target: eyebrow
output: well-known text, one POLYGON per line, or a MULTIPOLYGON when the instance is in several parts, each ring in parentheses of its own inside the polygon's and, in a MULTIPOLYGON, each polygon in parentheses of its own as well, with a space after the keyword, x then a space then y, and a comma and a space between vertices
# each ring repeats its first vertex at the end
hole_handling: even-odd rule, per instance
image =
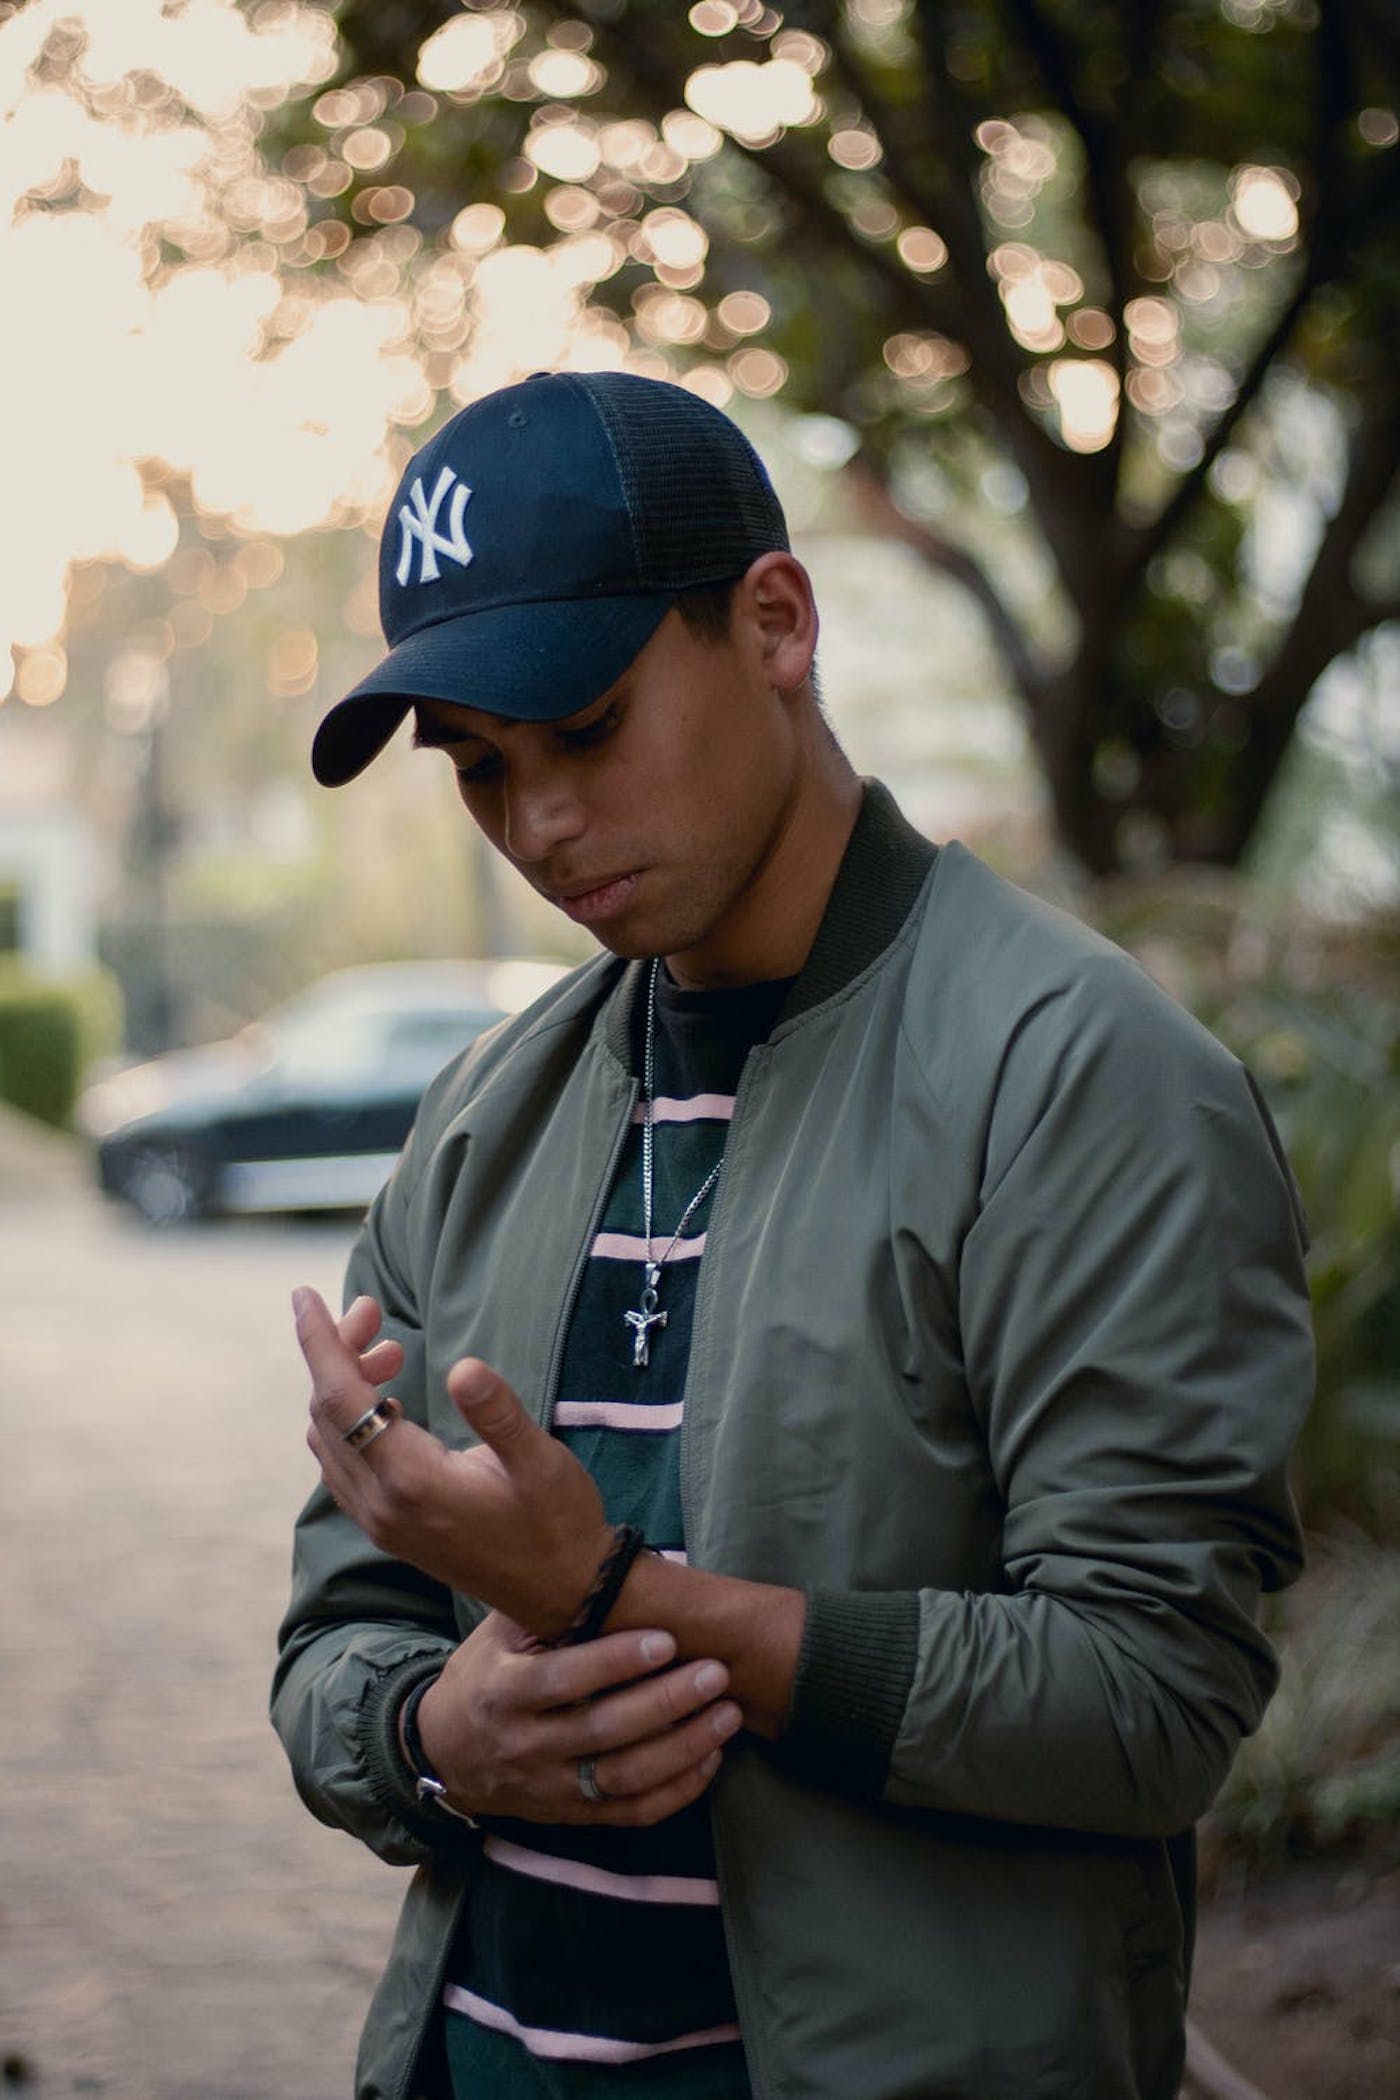
MULTIPOLYGON (((461 744, 473 742, 489 743, 490 739, 485 732, 453 725, 436 725, 430 720, 424 721, 415 709, 412 745, 414 749, 449 749, 461 744)), ((620 679, 614 687, 576 711, 574 715, 540 725, 552 727, 566 731, 578 714, 586 713, 592 708, 600 708, 599 721, 608 710, 600 705, 606 700, 609 707, 623 705, 630 695, 626 679, 620 679)))
POLYGON ((412 739, 413 747, 419 749, 446 749, 462 743, 479 740, 477 732, 433 724, 415 716, 415 726, 412 739))

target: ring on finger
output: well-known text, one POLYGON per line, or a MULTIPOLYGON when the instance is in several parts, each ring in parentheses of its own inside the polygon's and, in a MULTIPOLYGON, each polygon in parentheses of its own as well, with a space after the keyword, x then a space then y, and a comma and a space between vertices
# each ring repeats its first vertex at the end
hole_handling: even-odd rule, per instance
POLYGON ((351 1450, 362 1451, 393 1424, 396 1411, 394 1403, 385 1399, 379 1399, 369 1408, 341 1435, 351 1450))
POLYGON ((593 1756, 583 1756, 577 1760, 576 1771, 579 1788, 585 1800, 594 1805, 604 1803, 612 1798, 599 1784, 596 1777, 597 1758, 593 1756))

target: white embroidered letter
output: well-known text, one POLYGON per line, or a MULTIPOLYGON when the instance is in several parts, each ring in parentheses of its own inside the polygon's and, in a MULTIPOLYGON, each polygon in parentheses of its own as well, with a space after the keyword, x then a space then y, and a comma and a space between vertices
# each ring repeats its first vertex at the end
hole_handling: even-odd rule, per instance
POLYGON ((400 505, 399 516, 402 534, 396 577, 400 587, 408 583, 412 568, 414 540, 420 544, 421 558, 418 580, 422 585, 440 580, 439 555, 467 567, 474 554, 463 533, 463 515, 472 490, 461 482, 450 467, 442 467, 429 502, 420 477, 415 477, 410 492, 411 503, 400 505), (446 533, 438 530, 439 513, 450 489, 451 494, 446 533))

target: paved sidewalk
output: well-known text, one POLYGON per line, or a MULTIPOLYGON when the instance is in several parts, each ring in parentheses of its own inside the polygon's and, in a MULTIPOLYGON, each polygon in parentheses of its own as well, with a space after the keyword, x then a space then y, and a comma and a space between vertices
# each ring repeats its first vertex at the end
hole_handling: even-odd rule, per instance
POLYGON ((386 1946, 403 1878, 303 1811, 264 1713, 275 1625, 285 1599, 291 1518, 315 1475, 303 1442, 304 1387, 286 1300, 293 1282, 313 1281, 335 1302, 349 1234, 340 1226, 229 1225, 158 1235, 111 1212, 83 1187, 0 1190, 0 1427, 0 2057, 3 2088, 47 2100, 82 2092, 117 2100, 348 2100, 357 2030, 386 1946))

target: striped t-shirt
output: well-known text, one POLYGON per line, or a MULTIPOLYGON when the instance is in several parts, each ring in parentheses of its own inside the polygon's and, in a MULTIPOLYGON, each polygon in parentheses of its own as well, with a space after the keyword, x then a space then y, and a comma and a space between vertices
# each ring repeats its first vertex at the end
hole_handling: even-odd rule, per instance
MULTIPOLYGON (((596 2100, 619 2093, 648 2100, 748 2100, 749 2090, 723 1938, 707 1808, 704 1799, 650 1830, 592 1829, 492 1820, 472 1880, 443 1995, 454 2100, 596 2100)), ((643 1282, 642 1111, 639 1105, 570 1319, 552 1425, 598 1482, 610 1522, 638 1524, 652 1547, 685 1558, 678 1473, 683 1401, 697 1283, 714 1192, 698 1207, 666 1261, 658 1292, 665 1328, 651 1328, 647 1365, 635 1366, 629 1311, 638 1309, 643 1282)), ((723 1153, 741 1067, 749 1047, 769 1034, 789 983, 690 992, 673 985, 663 968, 658 980, 652 1258, 663 1255, 687 1206, 723 1153)), ((638 1071, 645 996, 636 1029, 638 1071)))

